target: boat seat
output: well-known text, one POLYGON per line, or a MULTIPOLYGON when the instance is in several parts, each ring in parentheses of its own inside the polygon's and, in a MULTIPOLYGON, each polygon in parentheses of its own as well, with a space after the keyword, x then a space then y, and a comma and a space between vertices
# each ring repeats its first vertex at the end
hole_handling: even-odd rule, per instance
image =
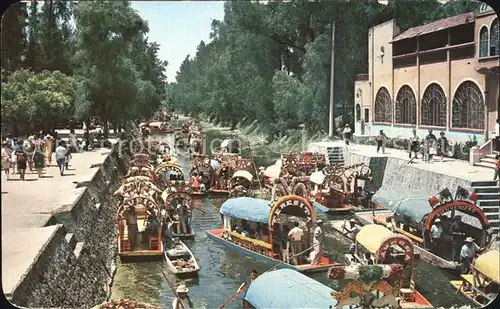
POLYGON ((400 289, 400 294, 404 302, 414 302, 415 300, 414 293, 412 289, 411 289, 404 288, 400 289))

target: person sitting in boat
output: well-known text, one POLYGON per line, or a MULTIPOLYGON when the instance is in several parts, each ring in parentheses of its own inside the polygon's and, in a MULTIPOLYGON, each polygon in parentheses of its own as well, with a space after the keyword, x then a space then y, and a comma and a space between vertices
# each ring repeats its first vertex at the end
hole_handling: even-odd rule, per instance
POLYGON ((434 223, 431 227, 430 232, 432 248, 432 250, 435 254, 439 256, 441 251, 440 248, 441 250, 442 239, 441 239, 443 231, 440 218, 437 218, 434 222, 434 223))
POLYGON ((358 205, 363 206, 361 207, 366 207, 367 205, 367 195, 365 190, 360 186, 358 186, 357 189, 357 197, 358 205))
POLYGON ((462 274, 468 274, 470 271, 470 267, 473 260, 476 256, 478 254, 482 251, 480 247, 475 243, 473 238, 471 237, 467 237, 461 249, 460 256, 460 261, 462 264, 462 274))
POLYGON ((287 235, 291 238, 291 240, 293 260, 294 265, 299 265, 300 259, 301 258, 296 255, 299 253, 303 251, 302 244, 302 237, 304 236, 304 232, 299 226, 299 222, 295 220, 294 225, 294 226, 287 235))
POLYGON ((317 220, 316 223, 316 228, 314 229, 313 246, 314 250, 311 256, 311 265, 319 265, 323 252, 323 246, 325 238, 322 228, 323 225, 322 220, 317 220))
POLYGON ((192 308, 194 307, 189 295, 188 296, 189 289, 184 285, 179 285, 175 291, 177 295, 176 296, 173 302, 173 309, 187 309, 192 308))
POLYGON ((128 237, 130 245, 131 251, 134 251, 136 247, 136 242, 138 229, 137 220, 137 215, 134 206, 129 206, 129 208, 122 214, 121 221, 124 217, 126 221, 128 237))
POLYGON ((349 233, 351 238, 354 239, 355 239, 360 230, 360 229, 356 224, 356 220, 354 219, 350 219, 349 222, 349 227, 345 227, 344 225, 344 229, 349 233))

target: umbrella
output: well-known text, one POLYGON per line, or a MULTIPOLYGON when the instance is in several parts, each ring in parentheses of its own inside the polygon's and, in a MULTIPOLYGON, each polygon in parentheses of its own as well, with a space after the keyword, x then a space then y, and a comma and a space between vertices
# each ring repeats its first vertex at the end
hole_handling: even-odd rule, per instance
POLYGON ((264 172, 264 176, 275 179, 275 178, 279 178, 279 176, 281 172, 281 166, 277 165, 272 165, 268 167, 267 167, 264 172))
POLYGON ((325 180, 325 176, 322 171, 317 171, 319 172, 315 172, 310 175, 310 181, 314 183, 319 185, 323 184, 324 180, 325 180))
POLYGON ((220 163, 216 160, 213 160, 213 158, 210 162, 211 167, 215 170, 219 167, 220 163))

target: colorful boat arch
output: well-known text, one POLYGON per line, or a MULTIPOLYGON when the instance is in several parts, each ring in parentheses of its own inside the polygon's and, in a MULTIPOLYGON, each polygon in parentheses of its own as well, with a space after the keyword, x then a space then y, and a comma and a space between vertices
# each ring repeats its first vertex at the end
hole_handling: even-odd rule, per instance
POLYGON ((158 204, 151 198, 147 196, 139 195, 138 195, 125 199, 119 208, 118 213, 119 214, 124 211, 125 207, 135 206, 143 205, 146 209, 153 208, 160 209, 158 204))
POLYGON ((160 177, 160 175, 166 172, 173 171, 174 171, 178 174, 183 178, 184 177, 184 173, 180 166, 179 165, 168 162, 158 165, 155 169, 154 172, 157 177, 160 177))
POLYGON ((473 216, 479 219, 481 223, 482 227, 485 231, 489 229, 489 223, 482 209, 473 203, 465 200, 454 200, 436 206, 431 213, 428 214, 425 220, 425 230, 429 231, 436 218, 451 210, 457 210, 473 216))
POLYGON ((295 195, 288 195, 282 197, 275 202, 270 211, 268 224, 271 232, 274 230, 274 224, 281 213, 285 208, 292 207, 296 207, 301 209, 306 218, 308 223, 315 224, 315 220, 314 211, 312 206, 307 199, 303 197, 295 195))

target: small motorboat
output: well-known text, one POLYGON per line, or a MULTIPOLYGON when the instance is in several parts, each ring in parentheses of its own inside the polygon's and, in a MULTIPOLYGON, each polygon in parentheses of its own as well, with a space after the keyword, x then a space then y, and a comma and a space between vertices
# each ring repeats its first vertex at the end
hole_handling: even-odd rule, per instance
POLYGON ((194 256, 187 246, 180 240, 175 239, 170 246, 165 246, 164 256, 169 268, 174 274, 179 275, 196 275, 200 268, 194 256))

